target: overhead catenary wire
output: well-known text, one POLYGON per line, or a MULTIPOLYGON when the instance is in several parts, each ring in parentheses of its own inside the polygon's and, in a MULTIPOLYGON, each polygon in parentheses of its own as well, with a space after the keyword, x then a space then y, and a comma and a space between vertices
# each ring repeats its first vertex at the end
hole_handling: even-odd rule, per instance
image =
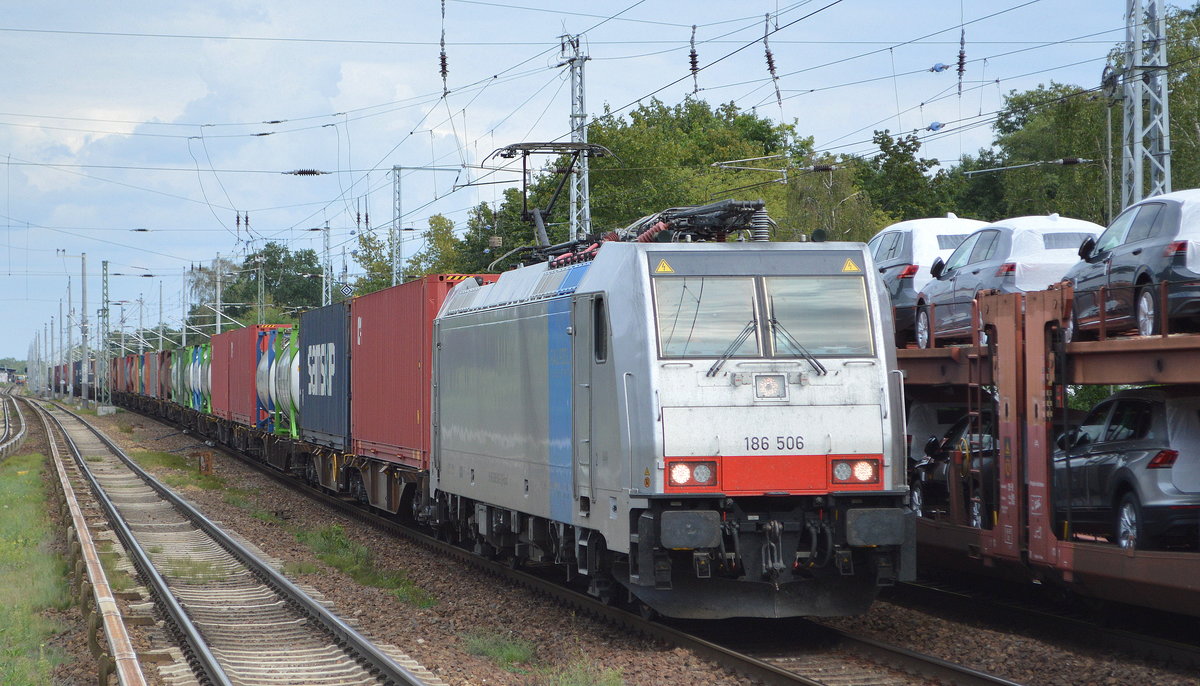
MULTIPOLYGON (((366 172, 358 169, 356 169, 352 172, 357 174, 366 172)), ((348 173, 349 170, 343 168, 343 173, 348 173)), ((460 151, 462 150, 461 146, 456 150, 460 151)), ((210 167, 212 167, 211 160, 210 161, 210 167)), ((216 169, 212 169, 212 171, 216 171, 216 169)), ((222 173, 226 173, 226 171, 222 171, 222 173)), ((228 203, 231 205, 233 203, 228 203)), ((344 198, 343 203, 344 205, 344 198)), ((451 122, 452 125, 452 119, 451 122)), ((369 170, 371 169, 366 169, 369 170)))

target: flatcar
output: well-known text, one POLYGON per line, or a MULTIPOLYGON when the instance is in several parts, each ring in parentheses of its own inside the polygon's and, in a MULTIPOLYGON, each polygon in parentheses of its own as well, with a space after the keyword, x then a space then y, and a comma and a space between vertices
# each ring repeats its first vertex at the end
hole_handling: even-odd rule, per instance
POLYGON ((869 253, 858 243, 726 242, 729 235, 765 236, 761 203, 727 203, 665 211, 622 231, 541 251, 547 258, 496 276, 430 276, 302 316, 300 330, 261 325, 212 337, 211 346, 172 352, 178 392, 152 395, 135 381, 146 362, 117 361, 118 402, 172 419, 330 490, 350 494, 374 508, 416 519, 484 554, 521 564, 562 566, 598 597, 627 598, 665 616, 694 618, 860 614, 869 607, 879 587, 913 575, 915 520, 908 510, 901 378, 897 372, 890 311, 869 253))

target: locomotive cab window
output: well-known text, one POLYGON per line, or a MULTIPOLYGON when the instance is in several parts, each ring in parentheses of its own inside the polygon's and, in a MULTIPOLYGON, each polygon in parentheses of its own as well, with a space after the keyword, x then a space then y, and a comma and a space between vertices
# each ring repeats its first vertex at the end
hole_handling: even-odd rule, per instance
POLYGON ((660 353, 663 358, 684 357, 756 357, 760 355, 756 308, 755 284, 752 278, 700 276, 662 277, 654 279, 655 304, 660 353))
POLYGON ((769 317, 769 339, 772 355, 776 357, 802 356, 803 352, 799 346, 816 356, 857 356, 873 354, 872 334, 864 279, 860 277, 828 276, 765 277, 764 281, 769 317))

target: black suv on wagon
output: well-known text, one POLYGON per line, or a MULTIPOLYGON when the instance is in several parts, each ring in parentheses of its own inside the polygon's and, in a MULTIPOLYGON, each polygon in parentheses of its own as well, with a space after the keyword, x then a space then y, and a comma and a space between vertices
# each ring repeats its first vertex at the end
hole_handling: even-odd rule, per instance
POLYGON ((1151 197, 1132 205, 1119 215, 1097 239, 1084 241, 1079 250, 1081 260, 1064 277, 1075 289, 1072 334, 1100 332, 1102 326, 1105 334, 1133 330, 1142 335, 1160 334, 1164 312, 1171 323, 1193 323, 1200 313, 1200 188, 1151 197))

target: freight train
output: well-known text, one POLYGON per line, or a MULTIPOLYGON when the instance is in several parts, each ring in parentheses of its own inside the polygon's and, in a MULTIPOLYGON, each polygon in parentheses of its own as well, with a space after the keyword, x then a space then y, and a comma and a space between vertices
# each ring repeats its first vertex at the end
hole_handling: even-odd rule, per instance
POLYGON ((523 266, 497 276, 434 275, 305 313, 298 330, 284 325, 254 326, 214 335, 209 343, 113 360, 113 402, 172 421, 375 509, 416 520, 484 555, 531 565, 558 565, 596 597, 626 600, 667 616, 690 618, 828 616, 865 612, 880 587, 914 575, 915 518, 907 508, 902 379, 897 370, 890 308, 868 252, 858 243, 726 242, 727 236, 765 238, 761 203, 726 203, 664 211, 620 232, 542 250, 523 266))

